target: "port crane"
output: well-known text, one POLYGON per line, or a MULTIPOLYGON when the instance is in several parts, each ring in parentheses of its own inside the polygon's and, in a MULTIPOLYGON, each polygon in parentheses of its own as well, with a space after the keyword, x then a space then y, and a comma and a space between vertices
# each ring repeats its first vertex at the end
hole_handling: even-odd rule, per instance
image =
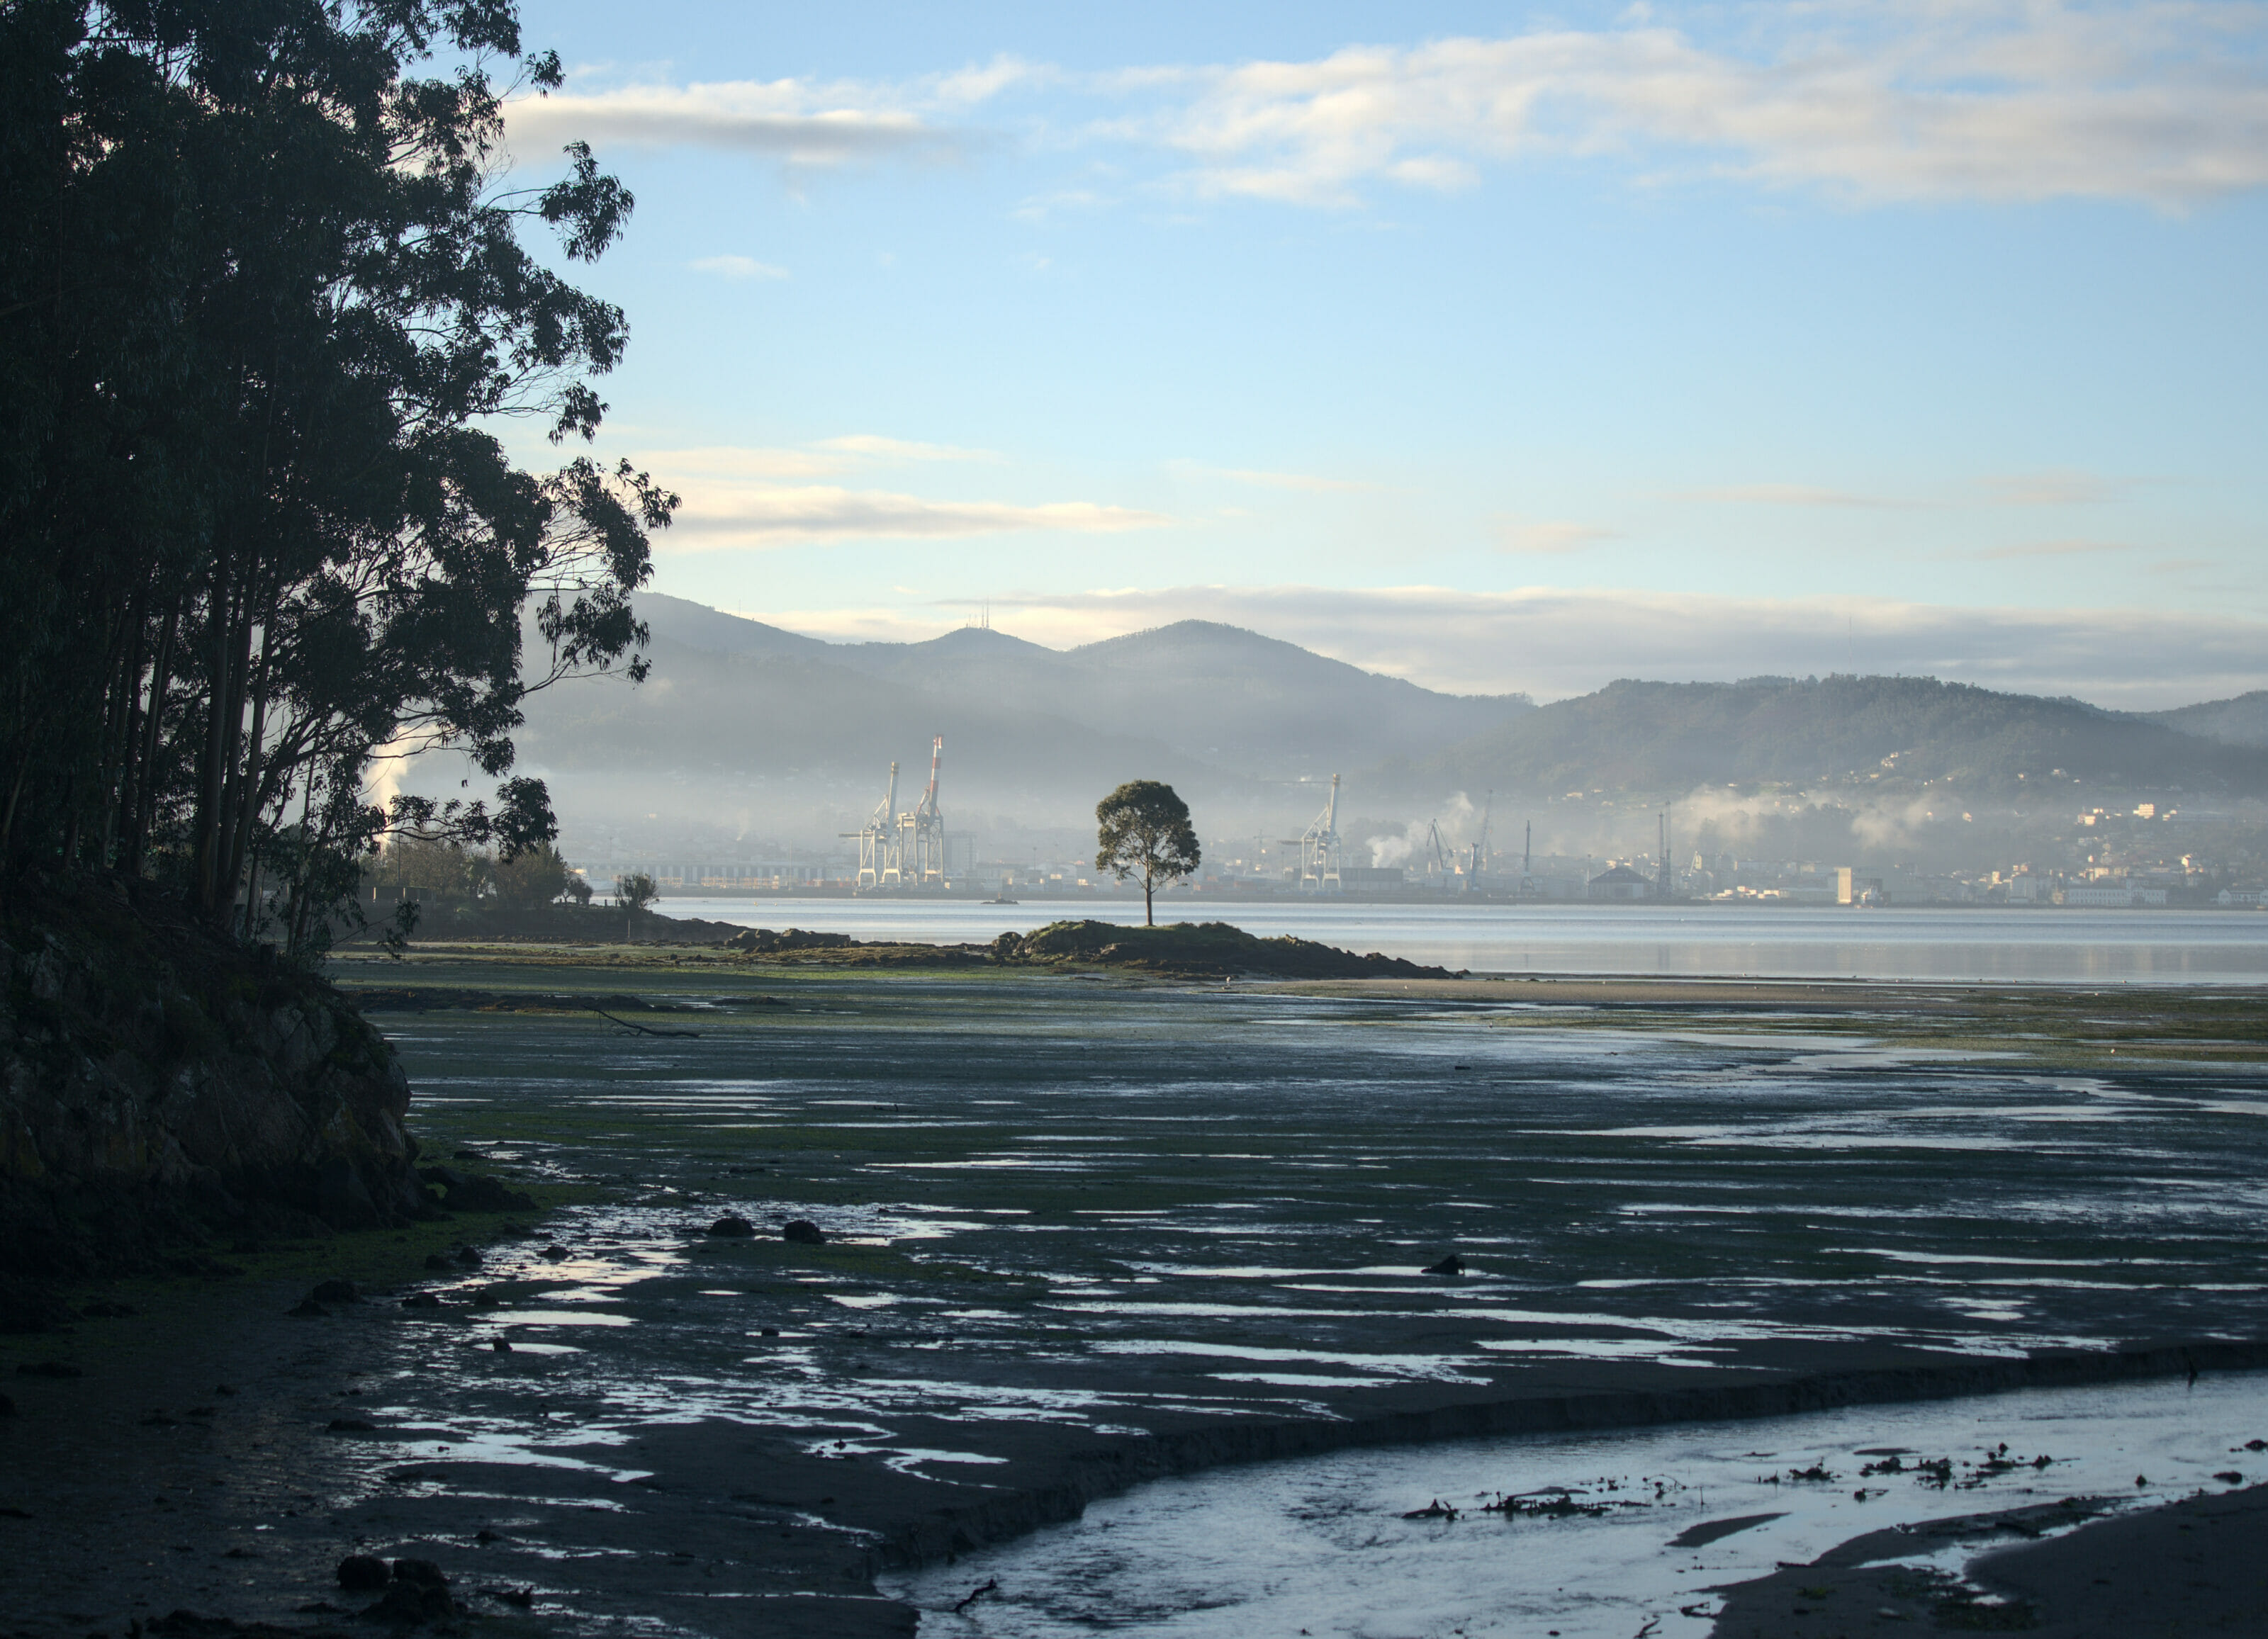
POLYGON ((944 887, 946 881, 946 838, 938 797, 942 737, 933 737, 932 762, 927 786, 918 805, 901 819, 901 862, 902 879, 911 886, 944 887))
POLYGON ((1342 776, 1334 773, 1325 810, 1298 839, 1285 839, 1285 845, 1301 849, 1298 886, 1302 893, 1337 893, 1342 891, 1343 846, 1335 825, 1342 776))
POLYGON ((887 791, 865 826, 858 832, 838 834, 858 842, 859 860, 856 886, 862 890, 899 885, 902 875, 899 845, 899 819, 895 804, 900 766, 895 760, 890 763, 887 791))

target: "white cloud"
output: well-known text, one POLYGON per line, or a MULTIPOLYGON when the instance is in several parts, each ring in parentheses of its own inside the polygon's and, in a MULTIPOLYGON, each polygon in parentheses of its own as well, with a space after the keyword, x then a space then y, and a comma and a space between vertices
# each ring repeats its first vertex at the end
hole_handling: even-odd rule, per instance
POLYGON ((1497 549, 1506 554, 1525 555, 1564 554, 1577 551, 1616 537, 1616 531, 1570 521, 1531 521, 1508 520, 1497 526, 1497 549))
POLYGON ((507 109, 508 129, 516 146, 530 151, 576 140, 651 146, 699 146, 753 154, 796 166, 833 166, 864 159, 953 149, 965 139, 924 119, 922 113, 869 87, 816 85, 787 79, 626 86, 594 91, 571 90, 516 99, 507 109))
POLYGON ((785 269, 739 254, 721 254, 696 259, 688 265, 694 271, 709 273, 736 280, 758 279, 786 279, 790 276, 785 269))
POLYGON ((1317 205, 1349 205, 1373 181, 1444 190, 1469 185, 1484 166, 1541 156, 1627 155, 1645 162, 1870 199, 2104 197, 2172 205, 2268 184, 2268 85, 2262 74, 2263 7, 2224 0, 2092 8, 2046 0, 1973 0, 1854 9, 1790 9, 1774 46, 1746 56, 1702 47, 1675 29, 1546 30, 1507 39, 1445 39, 1411 47, 1355 46, 1311 62, 1256 62, 1187 76, 1201 88, 1180 109, 1150 119, 1146 129, 1196 161, 1190 180, 1203 191, 1317 205))
POLYGON ((1215 620, 1262 631, 1351 663, 1450 691, 1484 693, 1528 690, 1544 699, 1591 691, 1618 677, 1721 680, 1762 673, 1821 674, 1835 671, 1933 675, 2002 689, 2076 695, 2109 705, 2142 709, 2224 696, 2268 686, 2268 621, 2128 609, 1962 607, 1864 599, 1754 599, 1602 590, 1531 589, 1485 594, 1423 586, 1366 589, 1205 586, 992 597, 996 624, 1032 640, 1064 647, 1188 618, 1215 620))
POLYGON ((1172 521, 1159 513, 1088 502, 1065 502, 1029 504, 988 501, 939 500, 889 492, 814 485, 783 487, 711 482, 688 486, 674 524, 659 542, 666 549, 693 550, 887 538, 947 538, 1036 532, 1113 533, 1164 526, 1172 521))

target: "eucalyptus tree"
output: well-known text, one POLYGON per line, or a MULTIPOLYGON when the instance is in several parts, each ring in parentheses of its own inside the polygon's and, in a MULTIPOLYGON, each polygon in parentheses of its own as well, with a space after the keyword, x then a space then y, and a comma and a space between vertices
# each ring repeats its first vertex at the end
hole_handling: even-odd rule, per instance
POLYGON ((497 429, 532 420, 555 445, 594 438, 605 409, 592 384, 622 356, 626 318, 548 268, 522 240, 531 224, 556 231, 565 260, 594 260, 620 235, 634 202, 579 143, 549 186, 511 188, 504 136, 508 99, 558 85, 556 57, 524 52, 508 0, 23 0, 0 12, 0 203, 10 208, 0 234, 0 523, 8 555, 6 689, 0 700, 0 849, 11 864, 95 865, 173 878, 215 922, 252 915, 261 856, 292 871, 296 942, 317 886, 389 829, 497 845, 508 856, 556 834, 541 782, 507 778, 526 695, 578 671, 644 668, 628 594, 649 574, 649 533, 666 523, 676 501, 630 467, 578 455, 547 474, 520 468, 497 429), (376 758, 458 746, 500 784, 495 801, 373 805, 362 794, 376 758))
POLYGON ((1188 806, 1169 784, 1147 779, 1123 783, 1100 803, 1096 811, 1099 827, 1095 869, 1113 871, 1120 882, 1138 876, 1145 893, 1145 925, 1154 925, 1153 896, 1156 887, 1189 876, 1199 868, 1202 856, 1188 806))

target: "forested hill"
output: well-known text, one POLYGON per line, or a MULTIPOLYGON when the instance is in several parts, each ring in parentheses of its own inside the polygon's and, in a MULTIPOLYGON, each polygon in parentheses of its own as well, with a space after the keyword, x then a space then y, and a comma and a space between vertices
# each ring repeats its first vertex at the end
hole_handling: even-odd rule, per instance
POLYGON ((2268 748, 2268 690, 2257 690, 2229 699, 2140 715, 2149 720, 2185 733, 2241 746, 2268 748))
POLYGON ((1907 783, 1948 780, 1965 791, 2017 793, 2051 778, 2124 789, 2167 786, 2192 790, 2268 792, 2268 752, 2202 739, 2154 721, 2068 700, 2006 694, 1931 679, 1834 676, 1823 679, 1756 678, 1732 684, 1617 681, 1594 694, 1550 704, 1432 755, 1381 766, 1373 777, 1401 788, 1517 790, 1541 793, 1595 789, 1676 791, 1710 783, 1907 783))

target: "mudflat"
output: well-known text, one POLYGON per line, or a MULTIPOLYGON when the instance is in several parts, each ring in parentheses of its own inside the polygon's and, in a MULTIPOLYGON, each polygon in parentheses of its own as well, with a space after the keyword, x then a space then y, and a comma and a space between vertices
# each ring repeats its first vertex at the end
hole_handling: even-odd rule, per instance
POLYGON ((465 949, 339 968, 372 989, 419 1092, 411 1117, 428 1154, 538 1194, 540 1219, 466 1218, 432 1231, 478 1242, 475 1268, 412 1237, 276 1249, 230 1280, 79 1295, 140 1310, 0 1345, 18 1414, 1 1423, 0 1608, 26 1634, 118 1633, 170 1611, 320 1627, 357 1607, 332 1574, 350 1552, 434 1560, 470 1609, 567 1634, 658 1620, 692 1633, 907 1632, 914 1613, 873 1591, 876 1569, 1012 1535, 1148 1475, 1350 1442, 1782 1412, 1818 1405, 2268 1362, 2268 1269, 2246 1211, 2264 1158, 2258 995, 2172 996, 1933 989, 1372 981, 1222 987, 1100 974, 786 967, 707 952, 465 949), (286 1314, 329 1264, 354 1265, 365 1301, 286 1314), (80 1376, 16 1375, 50 1359, 80 1376))
POLYGON ((2042 1639, 2184 1639, 2268 1633, 2268 1485, 2200 1496, 2058 1530, 2101 1506, 2007 1510, 1858 1537, 1815 1560, 1729 1589, 1714 1628, 1715 1639, 1815 1639, 1821 1635, 1889 1635, 1935 1630, 2022 1631, 2042 1639), (1915 1562, 1950 1546, 1982 1548, 1960 1576, 1915 1562))

